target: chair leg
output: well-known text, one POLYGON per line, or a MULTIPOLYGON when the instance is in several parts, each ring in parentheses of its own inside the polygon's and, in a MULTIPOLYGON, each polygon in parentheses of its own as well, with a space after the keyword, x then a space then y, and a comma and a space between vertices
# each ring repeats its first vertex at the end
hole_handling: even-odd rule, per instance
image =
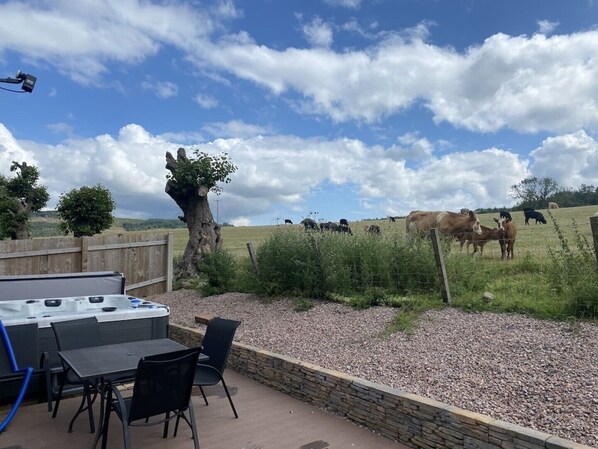
POLYGON ((207 398, 202 387, 203 386, 198 386, 202 395, 203 398, 206 406, 209 405, 208 402, 207 398))
POLYGON ((223 376, 220 376, 221 381, 227 396, 230 404, 235 416, 235 418, 238 418, 238 415, 233 403, 232 399, 229 393, 228 389, 224 380, 223 376))
POLYGON ((63 390, 66 380, 66 373, 63 372, 63 375, 61 376, 61 380, 58 393, 57 396, 52 416, 52 418, 55 418, 57 414, 59 406, 62 396, 63 390))
MULTIPOLYGON (((194 449, 200 449, 196 424, 193 407, 193 405, 190 397, 189 409, 188 407, 189 413, 189 419, 192 432, 192 436, 194 443, 194 449)), ((177 425, 178 423, 178 418, 177 420, 177 425)))
POLYGON ((169 422, 170 412, 167 412, 165 418, 164 422, 163 439, 166 439, 168 434, 169 422))

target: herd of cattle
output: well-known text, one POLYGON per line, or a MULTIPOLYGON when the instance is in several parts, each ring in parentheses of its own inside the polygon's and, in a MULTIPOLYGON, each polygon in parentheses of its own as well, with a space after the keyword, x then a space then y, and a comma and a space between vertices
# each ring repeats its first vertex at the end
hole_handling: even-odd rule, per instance
MULTIPOLYGON (((406 231, 409 236, 426 236, 432 228, 436 228, 439 233, 447 237, 456 239, 460 244, 461 250, 467 242, 467 252, 473 243, 473 254, 479 251, 482 255, 485 244, 493 240, 498 241, 501 248, 501 259, 514 259, 514 246, 517 234, 516 225, 508 211, 500 211, 499 218, 494 218, 497 227, 488 227, 480 224, 478 217, 474 212, 464 208, 459 213, 447 211, 412 211, 406 218, 406 231)), ((305 230, 338 232, 353 235, 347 219, 340 219, 339 223, 329 222, 319 224, 311 218, 304 218, 301 223, 305 230)), ((530 220, 543 224, 547 223, 542 213, 529 208, 524 209, 525 225, 529 225, 530 220)), ((364 225, 364 231, 369 234, 378 235, 382 233, 379 225, 364 225)), ((399 217, 389 217, 389 222, 395 222, 399 217)), ((292 224, 291 220, 286 219, 285 224, 292 224)))

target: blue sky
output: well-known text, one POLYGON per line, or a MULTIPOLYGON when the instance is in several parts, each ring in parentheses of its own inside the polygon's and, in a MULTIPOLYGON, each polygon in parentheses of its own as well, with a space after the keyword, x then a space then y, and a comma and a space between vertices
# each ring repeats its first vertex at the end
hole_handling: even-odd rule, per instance
POLYGON ((175 218, 180 212, 165 191, 165 153, 183 147, 217 155, 225 151, 239 168, 220 196, 209 194, 214 218, 238 225, 273 224, 288 218, 296 222, 311 214, 322 220, 349 220, 407 214, 410 210, 446 210, 513 205, 508 188, 529 176, 553 176, 561 186, 598 185, 598 2, 591 0, 370 0, 222 0, 202 1, 78 0, 21 1, 0 1, 0 77, 13 77, 18 69, 39 78, 32 94, 0 91, 0 174, 10 177, 9 164, 14 160, 36 165, 51 196, 48 208, 54 208, 61 194, 84 185, 100 184, 110 189, 117 204, 116 217, 175 218))

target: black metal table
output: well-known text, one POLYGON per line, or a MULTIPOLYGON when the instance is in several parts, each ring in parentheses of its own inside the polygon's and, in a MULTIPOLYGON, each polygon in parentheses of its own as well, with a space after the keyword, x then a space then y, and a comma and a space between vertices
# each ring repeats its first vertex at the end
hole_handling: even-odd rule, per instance
MULTIPOLYGON (((98 387, 101 398, 100 409, 100 415, 95 437, 92 448, 95 448, 103 431, 103 425, 106 390, 110 388, 106 379, 121 376, 133 376, 137 368, 139 360, 143 357, 180 350, 187 349, 187 347, 173 340, 167 339, 155 339, 149 340, 133 341, 115 344, 69 350, 59 351, 59 356, 81 379, 98 380, 98 387)), ((207 361, 209 357, 201 353, 198 360, 207 361)))

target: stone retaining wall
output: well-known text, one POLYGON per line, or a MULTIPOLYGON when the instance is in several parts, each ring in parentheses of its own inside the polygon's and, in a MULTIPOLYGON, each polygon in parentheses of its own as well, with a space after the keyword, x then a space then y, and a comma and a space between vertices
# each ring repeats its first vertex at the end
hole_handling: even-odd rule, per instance
MULTIPOLYGON (((296 359, 235 342, 228 363, 229 368, 270 387, 303 401, 339 414, 380 434, 414 448, 433 449, 454 448, 509 449, 561 449, 565 448, 592 449, 568 440, 468 411, 420 396, 371 382, 336 371, 322 368, 296 359)), ((197 329, 171 324, 169 328, 171 338, 189 346, 199 346, 204 335, 197 329)))

